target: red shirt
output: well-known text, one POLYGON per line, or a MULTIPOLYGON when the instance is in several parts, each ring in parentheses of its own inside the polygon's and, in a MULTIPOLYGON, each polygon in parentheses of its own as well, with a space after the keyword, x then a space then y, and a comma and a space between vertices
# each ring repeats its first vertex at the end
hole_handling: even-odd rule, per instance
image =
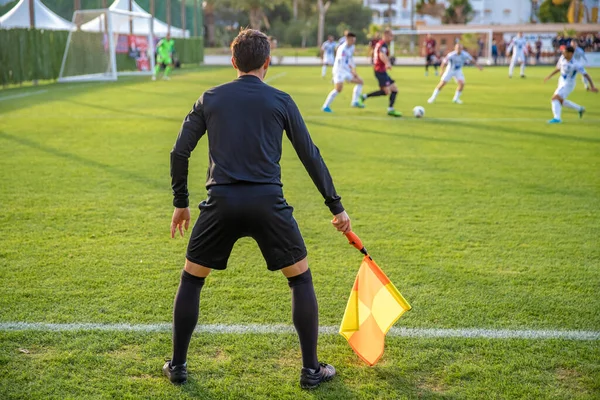
POLYGON ((387 72, 387 67, 386 63, 382 60, 381 55, 382 54, 386 55, 389 59, 389 51, 388 44, 384 40, 380 40, 375 46, 373 59, 374 69, 377 72, 387 72))
POLYGON ((426 47, 427 55, 431 55, 436 53, 435 52, 436 43, 435 39, 429 39, 424 43, 426 43, 426 47))

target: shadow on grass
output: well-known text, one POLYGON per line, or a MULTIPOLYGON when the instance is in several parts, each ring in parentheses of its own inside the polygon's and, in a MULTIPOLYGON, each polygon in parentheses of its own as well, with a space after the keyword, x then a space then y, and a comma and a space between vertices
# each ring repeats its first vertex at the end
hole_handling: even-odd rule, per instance
POLYGON ((155 180, 128 170, 125 170, 111 165, 88 159, 81 156, 57 149, 20 137, 13 136, 0 131, 0 138, 15 143, 49 154, 53 156, 94 168, 107 172, 119 178, 137 183, 142 183, 145 185, 161 191, 168 190, 169 184, 169 178, 165 175, 165 181, 155 180))
MULTIPOLYGON (((502 146, 501 144, 474 140, 469 140, 453 138, 442 138, 430 137, 422 135, 414 135, 397 132, 390 132, 368 129, 361 127, 359 132, 383 136, 387 136, 399 138, 404 138, 413 140, 435 142, 466 144, 475 144, 488 146, 492 145, 496 147, 502 146)), ((314 125, 338 129, 346 129, 338 124, 326 123, 312 119, 307 119, 307 125, 314 125)), ((447 121, 440 121, 441 124, 445 124, 447 121)))
POLYGON ((575 125, 550 125, 546 123, 542 123, 540 126, 540 130, 526 130, 513 125, 514 126, 506 126, 506 124, 496 124, 493 131, 490 132, 490 126, 474 121, 442 121, 446 124, 452 124, 479 129, 483 135, 489 136, 493 135, 495 131, 499 131, 510 134, 534 137, 546 139, 561 140, 576 142, 596 143, 600 143, 600 138, 592 138, 569 135, 562 134, 558 132, 568 126, 571 127, 575 127, 575 125))

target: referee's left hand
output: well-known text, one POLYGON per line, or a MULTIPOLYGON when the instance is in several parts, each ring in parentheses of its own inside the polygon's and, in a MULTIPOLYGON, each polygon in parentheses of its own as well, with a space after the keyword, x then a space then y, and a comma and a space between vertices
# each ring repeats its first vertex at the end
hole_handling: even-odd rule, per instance
POLYGON ((189 207, 185 208, 175 208, 173 213, 171 225, 170 230, 171 228, 171 238, 174 238, 178 229, 182 238, 184 236, 183 227, 187 232, 191 216, 189 207))

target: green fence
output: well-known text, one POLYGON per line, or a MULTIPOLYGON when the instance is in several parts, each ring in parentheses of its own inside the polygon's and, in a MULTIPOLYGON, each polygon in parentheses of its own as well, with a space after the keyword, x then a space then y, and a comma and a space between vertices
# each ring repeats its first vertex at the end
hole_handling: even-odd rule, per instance
POLYGON ((183 39, 175 39, 175 51, 177 56, 181 63, 186 64, 199 63, 204 60, 204 45, 203 38, 199 37, 183 39))
POLYGON ((1 85, 18 84, 25 81, 49 79, 56 79, 59 73, 64 50, 68 35, 68 31, 57 31, 30 29, 14 29, 6 30, 0 29, 0 81, 1 85))
MULTIPOLYGON (((58 78, 68 36, 68 31, 58 31, 31 29, 12 29, 8 30, 0 29, 0 82, 2 86, 10 84, 18 84, 26 81, 39 80, 50 80, 58 78)), ((203 61, 204 51, 202 38, 190 38, 186 39, 175 39, 175 50, 181 63, 197 64, 203 61)))

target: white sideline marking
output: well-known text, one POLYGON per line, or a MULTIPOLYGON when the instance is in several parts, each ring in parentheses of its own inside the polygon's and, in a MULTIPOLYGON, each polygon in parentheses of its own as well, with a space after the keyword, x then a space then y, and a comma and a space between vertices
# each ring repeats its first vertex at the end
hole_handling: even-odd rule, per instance
POLYGON ((26 97, 44 93, 48 92, 48 90, 39 90, 37 91, 24 93, 6 96, 0 97, 0 101, 8 100, 26 97))
POLYGON ((287 75, 287 72, 283 72, 268 78, 263 81, 266 83, 268 83, 275 80, 279 78, 287 75))
MULTIPOLYGON (((469 328, 461 329, 393 328, 389 331, 388 336, 399 337, 430 338, 471 338, 494 339, 558 339, 584 341, 595 341, 600 340, 600 331, 539 330, 484 329, 473 329, 469 328)), ((166 323, 152 324, 112 324, 90 323, 39 323, 17 322, 2 322, 0 326, 0 331, 53 331, 57 332, 72 331, 113 331, 136 332, 171 332, 171 324, 166 323)), ((236 324, 229 325, 223 324, 209 324, 196 327, 196 332, 215 334, 291 334, 295 332, 293 326, 286 325, 236 324)), ((340 327, 334 326, 323 326, 319 328, 320 333, 329 335, 338 333, 340 327)))

